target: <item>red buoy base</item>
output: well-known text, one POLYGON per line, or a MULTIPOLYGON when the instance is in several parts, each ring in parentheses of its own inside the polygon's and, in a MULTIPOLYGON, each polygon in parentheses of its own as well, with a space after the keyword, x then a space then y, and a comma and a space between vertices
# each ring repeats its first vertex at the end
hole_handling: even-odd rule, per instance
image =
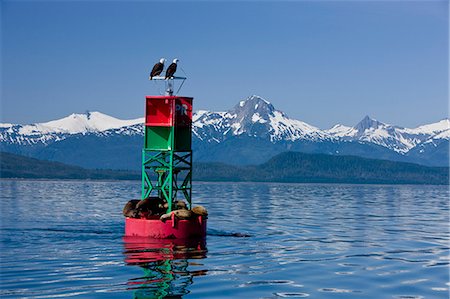
POLYGON ((181 239, 202 238, 206 238, 206 217, 202 216, 198 216, 191 219, 184 220, 180 220, 174 217, 163 222, 159 219, 131 218, 125 218, 125 236, 148 237, 158 239, 181 239))

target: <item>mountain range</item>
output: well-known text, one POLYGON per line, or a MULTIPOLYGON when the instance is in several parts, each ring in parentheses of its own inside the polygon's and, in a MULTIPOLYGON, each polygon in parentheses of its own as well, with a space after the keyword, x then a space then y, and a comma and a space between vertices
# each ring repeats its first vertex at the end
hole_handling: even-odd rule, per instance
MULTIPOLYGON (((278 110, 268 101, 254 94, 225 112, 215 112, 200 110, 193 114, 193 140, 194 160, 205 162, 225 162, 229 164, 240 165, 259 164, 282 152, 291 151, 337 155, 350 155, 371 158, 415 163, 430 166, 448 166, 449 158, 450 121, 447 119, 414 128, 405 128, 384 123, 366 116, 359 123, 352 127, 338 124, 327 130, 323 130, 299 120, 291 119, 283 112, 278 110)), ((45 160, 56 161, 88 168, 115 169, 128 169, 135 170, 140 168, 144 118, 122 120, 97 112, 88 112, 84 114, 72 114, 64 118, 44 123, 31 124, 25 125, 0 123, 0 150, 45 160)))

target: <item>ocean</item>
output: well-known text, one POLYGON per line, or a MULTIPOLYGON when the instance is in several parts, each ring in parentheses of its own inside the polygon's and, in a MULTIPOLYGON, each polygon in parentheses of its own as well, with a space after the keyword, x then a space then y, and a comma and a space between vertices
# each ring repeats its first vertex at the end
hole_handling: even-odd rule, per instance
POLYGON ((212 183, 194 182, 193 203, 205 206, 209 213, 207 238, 203 241, 155 240, 131 240, 123 237, 124 223, 122 209, 127 200, 139 198, 140 181, 14 180, 0 180, 1 198, 0 298, 323 298, 449 298, 449 186, 411 185, 281 184, 277 183, 212 183))

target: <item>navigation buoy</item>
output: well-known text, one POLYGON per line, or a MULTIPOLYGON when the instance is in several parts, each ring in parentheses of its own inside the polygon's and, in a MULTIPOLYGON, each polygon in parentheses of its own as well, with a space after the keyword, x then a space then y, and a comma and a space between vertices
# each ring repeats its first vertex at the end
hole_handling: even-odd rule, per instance
MULTIPOLYGON (((192 139, 192 97, 174 96, 171 83, 169 87, 167 94, 163 96, 146 96, 144 146, 142 150, 142 177, 141 200, 130 200, 124 207, 125 225, 125 236, 148 237, 159 239, 176 239, 205 238, 207 217, 206 209, 200 206, 192 207, 192 151, 191 147, 192 139)), ((152 78, 158 80, 159 76, 152 78)), ((175 77, 169 80, 178 79, 175 77)))

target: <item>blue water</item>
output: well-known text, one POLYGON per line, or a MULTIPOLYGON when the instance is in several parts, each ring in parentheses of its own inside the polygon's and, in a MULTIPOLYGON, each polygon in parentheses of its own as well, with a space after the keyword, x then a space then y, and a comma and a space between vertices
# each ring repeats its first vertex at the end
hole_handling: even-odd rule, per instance
POLYGON ((209 208, 208 233, 206 242, 177 243, 176 241, 124 240, 121 210, 127 200, 139 197, 140 182, 130 181, 93 182, 89 181, 25 181, 3 180, 1 184, 1 279, 0 298, 11 298, 272 298, 449 298, 449 192, 446 186, 391 186, 312 184, 194 183, 194 201, 209 208))

